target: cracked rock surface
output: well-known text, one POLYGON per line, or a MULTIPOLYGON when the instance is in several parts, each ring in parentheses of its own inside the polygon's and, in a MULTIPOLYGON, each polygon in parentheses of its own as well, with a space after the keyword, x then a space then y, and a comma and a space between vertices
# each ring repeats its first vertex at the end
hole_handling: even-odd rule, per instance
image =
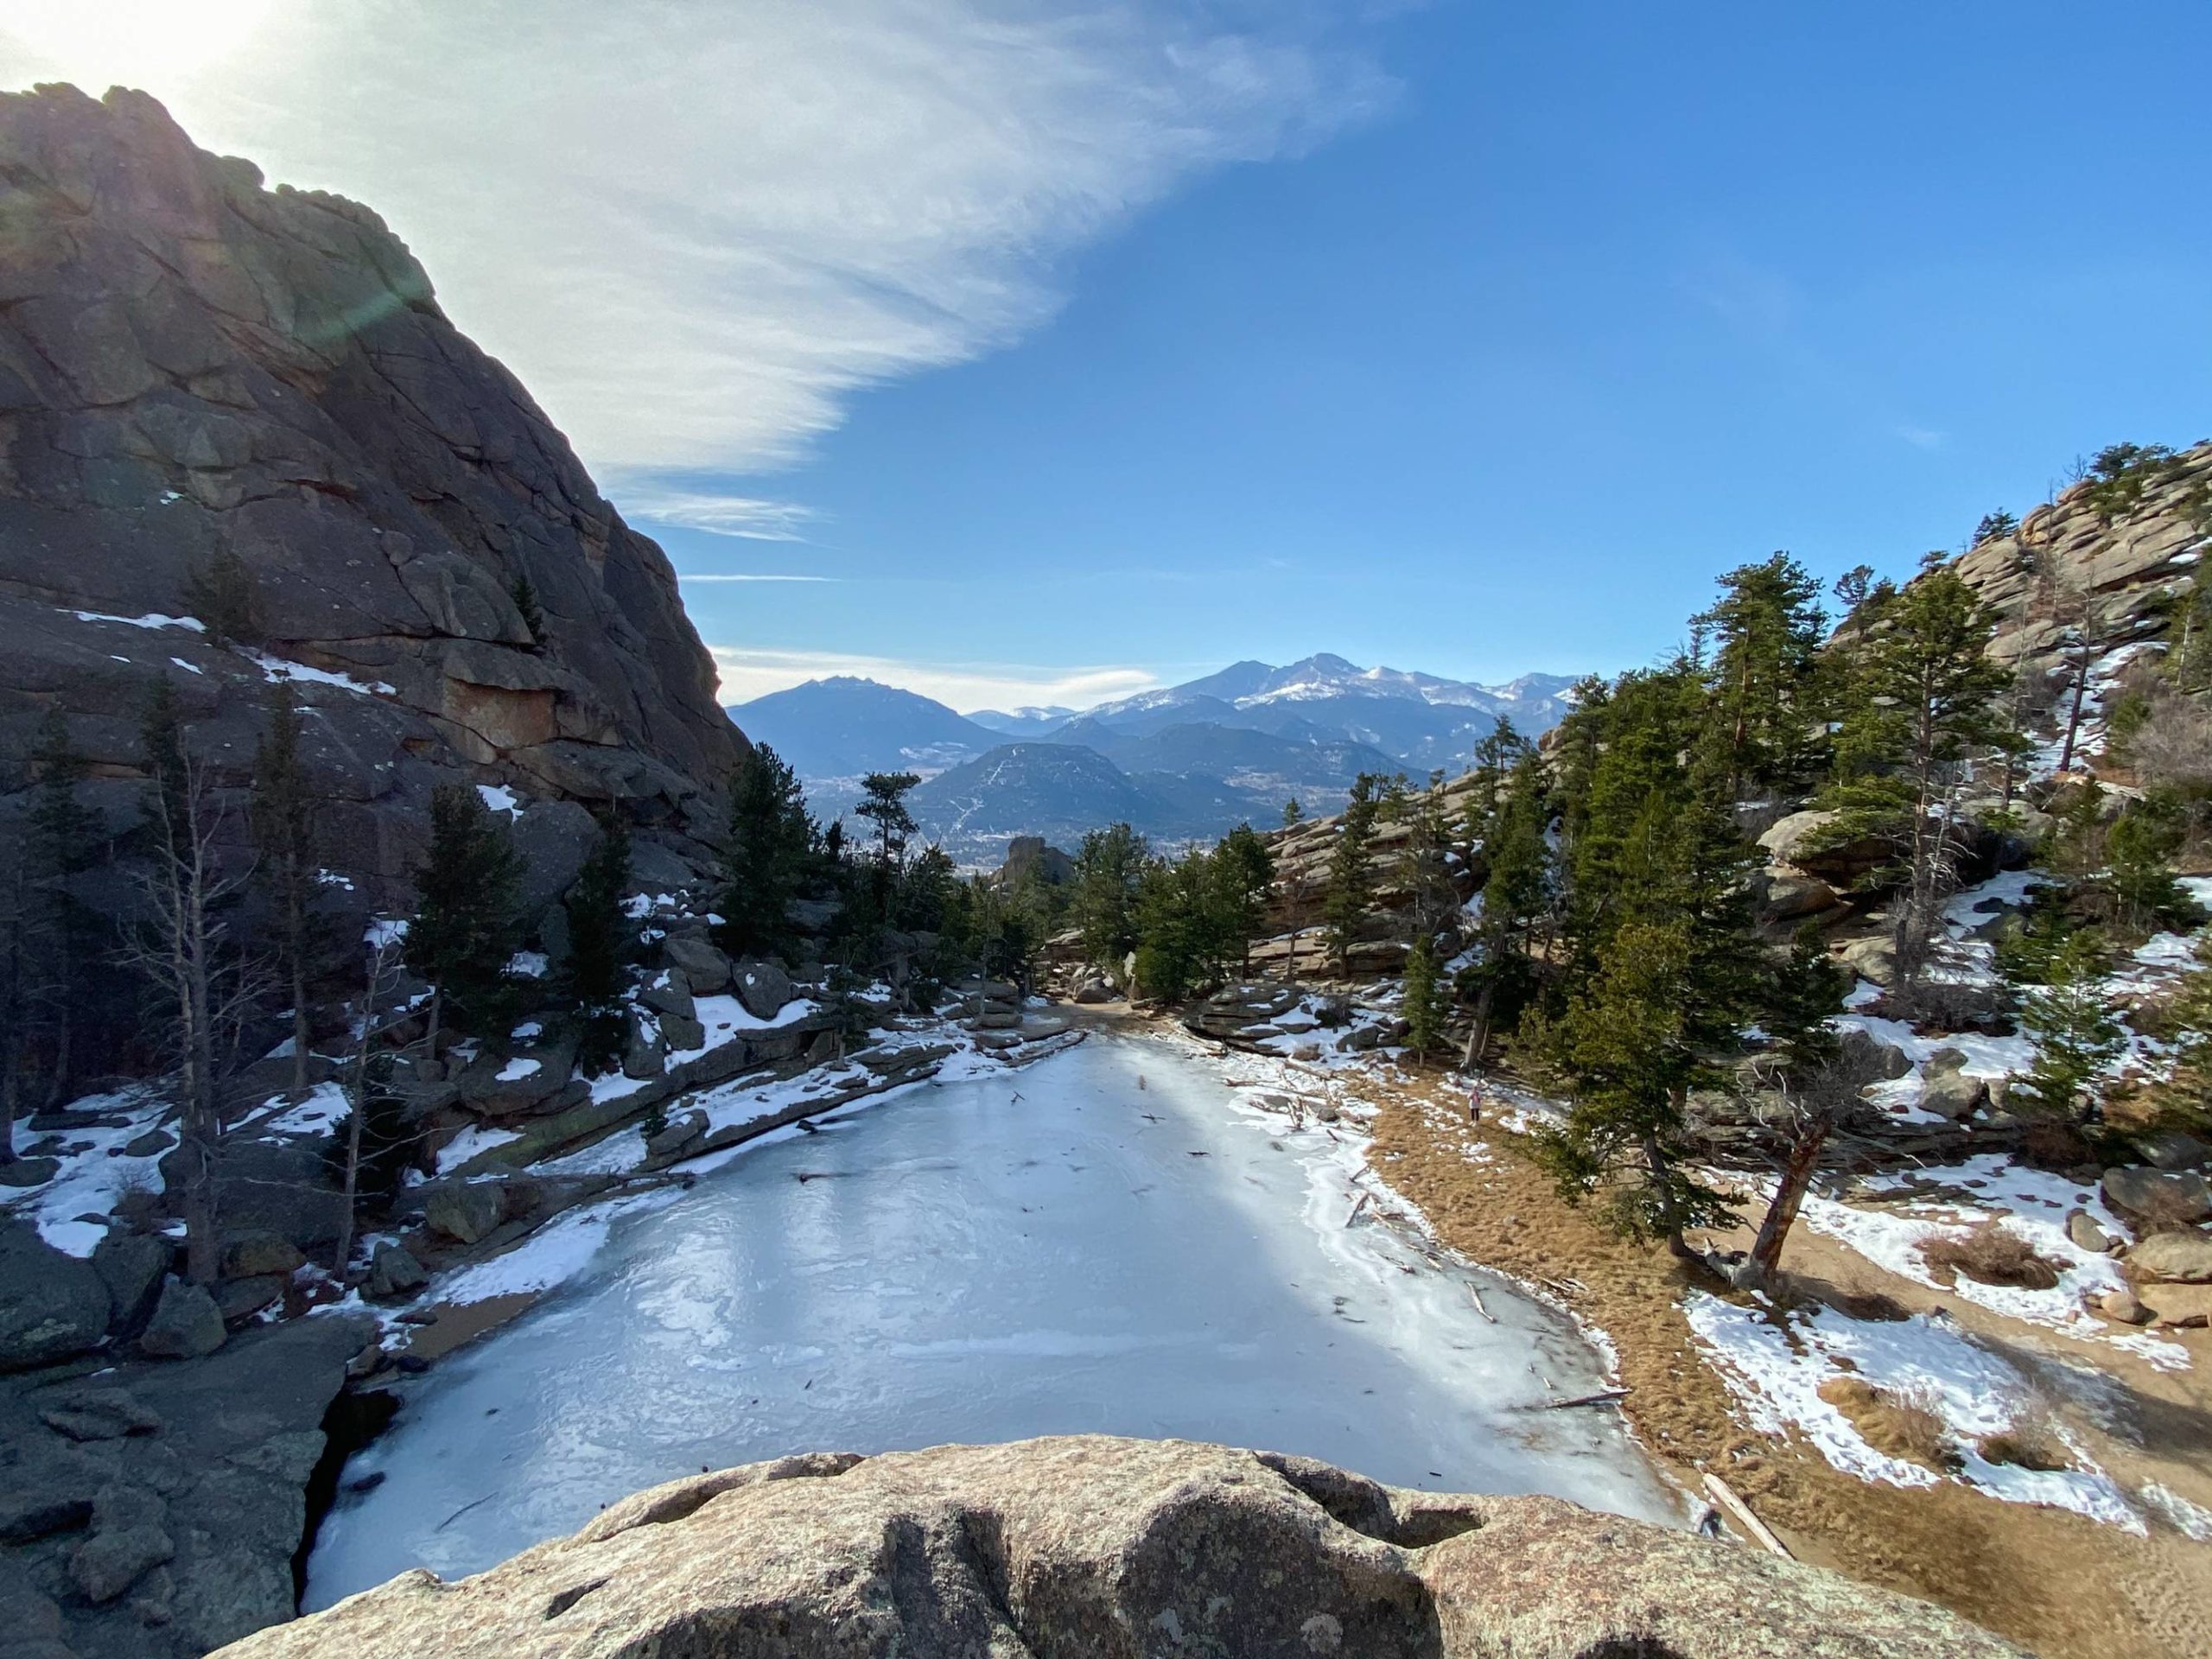
POLYGON ((681 1479, 613 1505, 575 1536, 536 1547, 487 1573, 448 1585, 421 1571, 224 1649, 229 1659, 535 1659, 540 1656, 1428 1656, 1447 1659, 1992 1659, 2019 1651, 1944 1611, 1748 1549, 1589 1511, 1554 1498, 1448 1496, 1390 1489, 1309 1460, 1185 1442, 1070 1437, 879 1455, 817 1454, 681 1479))

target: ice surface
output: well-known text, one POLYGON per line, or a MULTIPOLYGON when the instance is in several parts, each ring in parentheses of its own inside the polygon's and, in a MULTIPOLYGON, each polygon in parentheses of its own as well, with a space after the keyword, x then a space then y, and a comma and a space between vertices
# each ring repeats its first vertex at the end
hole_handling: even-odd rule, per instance
POLYGON ((566 1220, 518 1267, 486 1263, 485 1274, 560 1285, 536 1309, 404 1388, 401 1417, 346 1472, 385 1477, 370 1492, 344 1497, 321 1529, 306 1602, 319 1608, 417 1564, 456 1577, 582 1524, 604 1503, 683 1473, 816 1448, 874 1450, 1073 1431, 1180 1436, 1306 1452, 1400 1484, 1437 1489, 1540 1491, 1660 1520, 1680 1513, 1611 1413, 1514 1409, 1599 1386, 1600 1363, 1564 1316, 1485 1281, 1494 1326, 1475 1313, 1463 1271, 1434 1267, 1408 1232, 1366 1219, 1344 1226, 1358 1158, 1316 1123, 1300 1133, 1240 1102, 1215 1066, 1159 1041, 1099 1038, 1022 1071, 978 1063, 966 1077, 907 1089, 816 1135, 791 1133, 744 1149, 687 1194, 652 1194, 656 1213, 566 1220))

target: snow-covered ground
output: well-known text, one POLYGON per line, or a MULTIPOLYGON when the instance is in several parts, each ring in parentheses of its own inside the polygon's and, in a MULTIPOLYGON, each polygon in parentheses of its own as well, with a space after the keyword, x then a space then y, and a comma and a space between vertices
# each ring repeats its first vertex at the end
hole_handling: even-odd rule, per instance
MULTIPOLYGON (((7 1207, 31 1220, 48 1243, 72 1255, 87 1258, 108 1231, 104 1218, 133 1186, 158 1194, 163 1188, 159 1160, 177 1143, 173 1130, 168 1133, 161 1147, 147 1155, 128 1155, 122 1148, 162 1125, 170 1108, 164 1093, 149 1086, 133 1086, 112 1092, 83 1097, 71 1103, 72 1112, 111 1116, 116 1126, 75 1128, 61 1133, 64 1149, 58 1172, 51 1180, 9 1202, 7 1207)), ((21 1142, 27 1147, 46 1139, 43 1135, 25 1135, 21 1142)))
POLYGON ((1916 1462, 1884 1453, 1866 1440, 1844 1413, 1819 1395, 1821 1385, 1848 1376, 1924 1406, 1942 1419, 1959 1479, 2006 1501, 2064 1507, 2138 1534, 2147 1529, 2137 1507, 2048 1410, 2031 1377, 1938 1313, 1896 1320, 1859 1319, 1819 1305, 1783 1316, 1767 1307, 1743 1307, 1701 1292, 1692 1292, 1684 1308, 1700 1346, 1757 1428, 1777 1436, 1800 1434, 1838 1469, 1865 1479, 1909 1486, 1934 1485, 1943 1477, 1916 1462), (2002 1430, 2036 1426, 2065 1448, 2071 1470, 2037 1471, 1986 1460, 1977 1443, 2002 1430))

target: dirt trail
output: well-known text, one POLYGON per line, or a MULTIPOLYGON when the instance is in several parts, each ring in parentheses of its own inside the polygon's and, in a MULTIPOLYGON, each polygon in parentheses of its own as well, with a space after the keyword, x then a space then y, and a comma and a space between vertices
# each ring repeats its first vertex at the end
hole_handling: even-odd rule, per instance
MULTIPOLYGON (((1471 1258, 1524 1280, 1567 1282, 1569 1304, 1618 1345, 1628 1414, 1643 1442, 1678 1480, 1694 1491, 1703 1470, 1718 1470, 1802 1558, 1945 1605, 2052 1659, 2202 1659, 2212 1643, 2212 1548, 2162 1527, 2139 1539, 2069 1511, 2000 1502, 1955 1482, 1910 1490, 1864 1482, 1834 1470, 1814 1450, 1751 1430, 1733 1416, 1727 1389, 1699 1357, 1679 1303, 1690 1281, 1662 1248, 1617 1240, 1558 1198, 1548 1180, 1516 1150, 1516 1137, 1490 1125, 1471 1132, 1457 1087, 1395 1084, 1370 1077, 1354 1087, 1381 1107, 1371 1159, 1394 1187, 1426 1212, 1446 1243, 1471 1258)), ((2177 1377, 2106 1346, 2075 1344, 1904 1281, 1800 1227, 1784 1268, 1849 1291, 1883 1291, 1910 1308, 1946 1306, 1962 1324, 2044 1365, 2054 1353, 2093 1360, 2112 1376, 2092 1449, 2123 1482, 2153 1478, 2199 1503, 2212 1503, 2212 1344, 2202 1332, 2186 1332, 2194 1369, 2177 1377)))

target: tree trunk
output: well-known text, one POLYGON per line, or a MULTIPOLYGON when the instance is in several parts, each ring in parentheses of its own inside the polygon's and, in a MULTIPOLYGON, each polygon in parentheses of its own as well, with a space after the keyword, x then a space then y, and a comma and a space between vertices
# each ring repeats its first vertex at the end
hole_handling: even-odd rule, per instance
POLYGON ((2062 773, 2071 769, 2093 658, 2085 644, 2082 655, 2077 663, 2069 719, 2057 769, 2062 773))
POLYGON ((308 1090, 308 1052, 311 1036, 308 1005, 304 952, 296 923, 291 959, 292 1031, 293 1055, 291 1095, 296 1103, 305 1098, 308 1090))
POLYGON ((1658 1193, 1662 1231, 1670 1254, 1679 1260, 1703 1265, 1703 1258, 1688 1245, 1680 1213, 1672 1191, 1669 1163, 1655 1131, 1647 1131, 1643 1137, 1643 1148, 1647 1168, 1658 1193))
POLYGON ((1485 980, 1478 997, 1463 1058, 1463 1070, 1476 1069, 1486 1056, 1491 1010, 1495 994, 1495 980, 1485 980))
POLYGON ((1831 1127, 1831 1121, 1824 1112, 1808 1120, 1793 1142, 1775 1194, 1759 1229, 1750 1255, 1756 1282, 1763 1283, 1778 1269, 1787 1236, 1796 1219, 1831 1127))

